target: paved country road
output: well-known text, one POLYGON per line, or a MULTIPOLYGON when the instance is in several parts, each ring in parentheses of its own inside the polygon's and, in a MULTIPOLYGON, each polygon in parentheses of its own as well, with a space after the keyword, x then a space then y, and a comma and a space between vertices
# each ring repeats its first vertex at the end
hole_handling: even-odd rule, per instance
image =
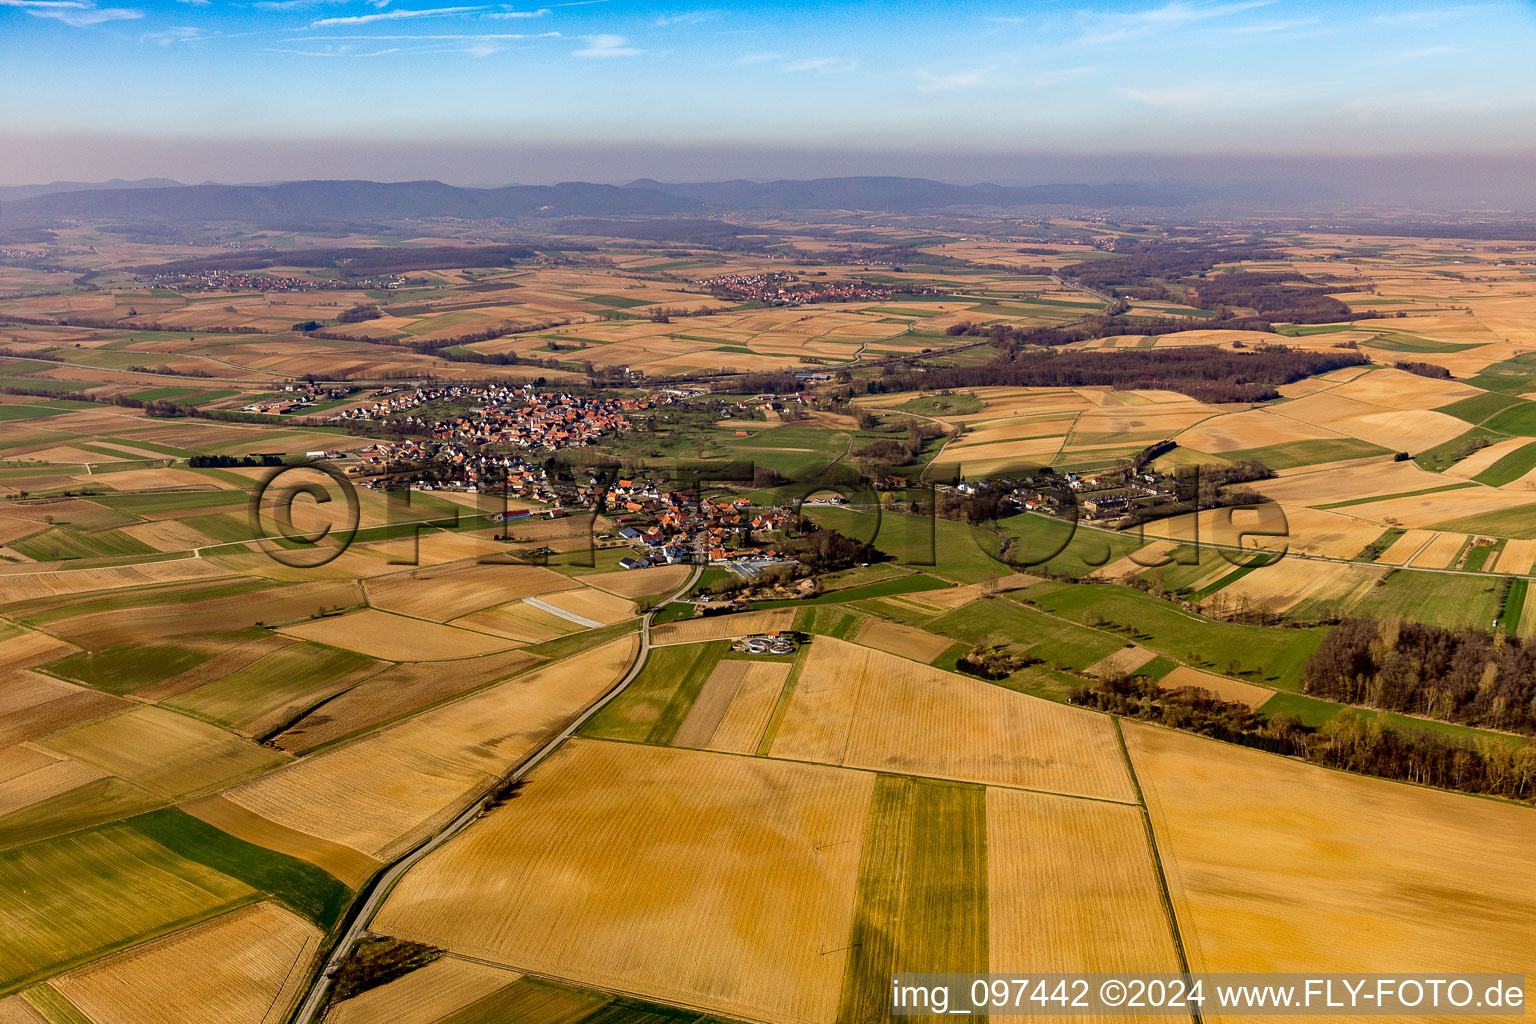
MULTIPOLYGON (((312 1024, 324 1003, 330 984, 330 975, 346 958, 397 881, 412 867, 478 818, 484 812, 484 800, 478 800, 444 828, 390 866, 378 877, 327 961, 312 982, 307 995, 292 1018, 293 1024, 312 1024)), ((524 777, 559 747, 593 716, 625 690, 644 668, 651 650, 650 635, 651 621, 656 611, 687 592, 699 579, 703 567, 696 564, 684 584, 641 617, 640 648, 628 672, 602 696, 500 780, 496 788, 524 777)))

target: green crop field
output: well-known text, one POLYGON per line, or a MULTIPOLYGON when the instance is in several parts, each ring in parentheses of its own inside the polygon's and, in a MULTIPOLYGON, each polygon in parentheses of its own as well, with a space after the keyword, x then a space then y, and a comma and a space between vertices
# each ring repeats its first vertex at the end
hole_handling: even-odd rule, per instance
POLYGON ((885 1017, 889 1010, 891 977, 900 972, 986 972, 989 967, 985 788, 974 785, 883 775, 876 780, 860 868, 850 954, 846 963, 838 1024, 860 1024, 885 1017))
POLYGON ((1505 410, 1522 404, 1521 399, 1495 392, 1486 392, 1479 395, 1439 407, 1436 411, 1444 413, 1472 424, 1482 424, 1495 415, 1505 410))
MULTIPOLYGON (((1514 482, 1536 468, 1536 443, 1535 441, 1505 455, 1488 468, 1474 477, 1477 482, 1493 486, 1500 486, 1514 482)), ((1529 432, 1536 435, 1536 428, 1529 432)))
POLYGON ((925 396, 908 400, 895 407, 898 409, 938 417, 959 415, 981 412, 985 407, 985 403, 973 395, 961 393, 950 393, 925 396))
POLYGON ((203 864, 182 857, 130 824, 116 824, 0 852, 0 994, 38 973, 54 971, 255 897, 251 886, 203 864))
MULTIPOLYGON (((47 666, 49 671, 111 693, 121 695, 189 670, 213 657, 215 652, 209 648, 194 648, 171 642, 131 642, 93 651, 83 651, 53 662, 47 666)), ((253 633, 247 636, 231 635, 229 639, 232 644, 257 635, 253 633)))
POLYGON ((1498 614, 1498 590, 1500 581, 1493 577, 1418 572, 1400 570, 1391 574, 1383 585, 1371 588, 1350 613, 1363 617, 1388 618, 1395 616, 1442 627, 1471 626, 1488 629, 1498 614))
POLYGON ((1486 535, 1511 539, 1536 539, 1536 502, 1500 510, 1475 514, 1435 524, 1430 528, 1443 531, 1486 535))
POLYGON ((322 695, 329 692, 330 684, 375 662, 363 655, 308 643, 300 643, 277 651, 225 677, 164 701, 165 705, 178 708, 211 723, 240 731, 268 712, 291 703, 303 705, 307 694, 322 695))
POLYGON ((805 516, 818 524, 865 542, 892 556, 900 564, 922 568, 936 576, 962 583, 975 583, 984 579, 1006 575, 1013 570, 992 557, 1000 538, 979 528, 949 520, 884 511, 880 512, 821 506, 807 506, 803 511, 805 516))
POLYGON ((1216 621, 1186 612, 1170 603, 1123 586, 1039 583, 1019 593, 1044 610, 1072 620, 1100 626, 1174 660, 1235 676, 1241 676, 1284 689, 1294 689, 1299 683, 1301 668, 1326 632, 1321 629, 1278 629, 1216 621))
POLYGON ((1483 446, 1506 439, 1506 435, 1479 425, 1456 437, 1414 454, 1413 461, 1422 468, 1432 472, 1441 472, 1465 458, 1483 446))
POLYGON ((112 531, 87 533, 68 526, 54 526, 41 532, 13 542, 10 546, 28 557, 40 561, 68 559, 84 559, 155 553, 155 549, 127 535, 112 531))
POLYGON ((174 807, 131 818, 126 825, 188 861, 204 865, 269 896, 325 929, 333 925, 351 897, 346 886, 317 866, 236 838, 174 807))
POLYGON ((641 673, 619 697, 605 707, 582 727, 580 734, 587 737, 667 744, 672 739, 720 658, 730 648, 727 640, 698 644, 684 644, 654 648, 641 673))
POLYGON ((998 527, 1016 541, 1007 555, 1020 572, 1081 577, 1130 554, 1146 543, 1134 531, 1119 533, 1081 526, 1035 514, 1023 513, 999 521, 998 527))
POLYGON ((1062 620, 1012 600, 998 598, 977 601, 931 620, 923 626, 927 630, 975 645, 988 639, 1011 643, 1027 649, 1026 653, 1048 664, 1074 670, 1081 670, 1124 646, 1125 641, 1113 635, 1062 620))

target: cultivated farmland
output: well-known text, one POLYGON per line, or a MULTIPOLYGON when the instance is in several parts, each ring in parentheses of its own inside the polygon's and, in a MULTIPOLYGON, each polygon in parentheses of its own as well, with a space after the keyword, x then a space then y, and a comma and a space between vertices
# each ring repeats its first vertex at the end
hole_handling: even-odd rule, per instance
POLYGON ((865 818, 874 777, 821 766, 768 762, 711 753, 576 740, 534 774, 525 792, 431 856, 396 889, 375 922, 382 931, 500 963, 645 995, 776 1022, 828 1021, 837 1013, 865 818), (579 929, 563 926, 573 919, 586 923, 579 929))

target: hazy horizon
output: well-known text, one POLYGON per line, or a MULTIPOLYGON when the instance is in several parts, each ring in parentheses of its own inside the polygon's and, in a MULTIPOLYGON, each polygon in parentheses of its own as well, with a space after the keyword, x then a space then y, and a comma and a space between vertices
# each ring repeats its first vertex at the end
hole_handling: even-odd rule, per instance
POLYGON ((0 180, 11 183, 153 177, 241 182, 310 178, 435 179, 460 184, 808 177, 886 173, 961 182, 1146 181, 1168 178, 1210 183, 1276 180, 1357 187, 1378 200, 1528 205, 1535 201, 1522 171, 1536 151, 1536 7, 1529 3, 1360 3, 1343 12, 1314 0, 1160 0, 1096 3, 1086 7, 992 2, 808 5, 770 3, 675 6, 608 0, 541 5, 412 3, 408 0, 145 0, 0 0, 9 82, 0 111, 0 180))

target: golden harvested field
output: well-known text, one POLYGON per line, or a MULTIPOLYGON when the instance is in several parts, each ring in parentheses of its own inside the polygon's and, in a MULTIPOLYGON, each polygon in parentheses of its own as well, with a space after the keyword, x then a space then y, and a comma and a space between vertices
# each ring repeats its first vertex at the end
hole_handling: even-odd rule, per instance
POLYGON ((689 566, 679 564, 588 575, 581 580, 585 584, 618 596, 632 599, 670 593, 680 587, 687 578, 690 571, 689 566))
POLYGON ((1376 559, 1377 563, 1384 565, 1404 565, 1436 537, 1436 533, 1428 530, 1410 529, 1395 541, 1376 559))
POLYGON ((1471 479, 1489 468, 1500 459, 1530 443, 1530 438, 1515 437, 1489 444, 1444 470, 1446 476, 1464 479, 1471 479))
POLYGON ((1536 496, 1526 492, 1485 487, 1400 498, 1351 507, 1350 511, 1369 516, 1377 522, 1391 520, 1409 527, 1431 527, 1437 523, 1485 513, 1496 512, 1530 504, 1536 496))
POLYGON ((1387 567, 1364 564, 1342 564, 1286 557, 1279 561, 1259 568, 1236 580, 1206 598, 1201 607, 1208 610, 1265 609, 1279 613, 1288 611, 1305 603, 1310 607, 1320 609, 1319 617, 1326 617, 1328 610, 1345 613, 1370 592, 1375 583, 1389 571, 1387 567))
POLYGON ((379 862, 350 848, 278 824, 216 793, 179 805, 181 810, 237 838, 314 864, 352 888, 358 888, 381 866, 379 862))
POLYGON ((139 706, 55 733, 40 742, 49 749, 65 754, 169 799, 224 785, 285 762, 286 755, 234 736, 215 727, 159 707, 139 706))
POLYGON ((1108 677, 1121 674, 1132 674, 1155 657, 1154 652, 1133 644, 1121 648, 1084 669, 1086 674, 1102 677, 1108 677))
POLYGON ((46 1018, 20 995, 0 998, 0 1024, 52 1024, 46 1018))
POLYGON ((572 633, 581 627, 570 620, 520 600, 485 610, 451 621, 451 625, 493 634, 524 643, 538 643, 572 633))
MULTIPOLYGON (((1307 468, 1300 472, 1245 485, 1282 504, 1317 505, 1361 499, 1379 495, 1401 494, 1445 485, 1446 481, 1440 476, 1421 469, 1411 461, 1397 462, 1387 460, 1343 468, 1317 469, 1307 468)), ((1349 506, 1351 511, 1357 511, 1367 506, 1349 506)))
POLYGON ((484 565, 469 561, 417 569, 369 579, 364 585, 373 607, 413 617, 445 622, 494 605, 579 586, 567 577, 542 567, 531 565, 484 565))
POLYGON ((439 661, 475 657, 506 649, 514 645, 503 639, 442 624, 371 609, 299 623, 281 630, 287 635, 347 649, 385 660, 396 661, 439 661))
POLYGON ((628 599, 589 586, 546 595, 539 599, 546 603, 586 619, 607 625, 631 618, 635 613, 635 605, 628 599))
POLYGON ((652 643, 658 645, 700 642, 774 632, 781 632, 792 628, 796 612, 794 608, 760 611, 703 617, 662 624, 652 629, 652 643))
POLYGON ((1420 451, 1456 437, 1468 430, 1466 423, 1447 414, 1427 409, 1387 409, 1328 391, 1300 398, 1271 410, 1273 415, 1354 437, 1395 450, 1420 451))
POLYGON ((437 662, 404 663, 388 668, 333 698, 298 720, 268 741, 283 749, 301 753, 446 699, 515 674, 540 660, 537 656, 517 649, 454 662, 449 672, 437 662))
POLYGON ((308 618, 325 610, 354 605, 359 601, 358 585, 340 580, 279 586, 259 592, 198 599, 196 591, 188 591, 183 602, 137 608, 131 618, 116 610, 87 613, 50 624, 51 630, 82 646, 100 648, 122 643, 186 635, 189 625, 195 625, 198 631, 229 631, 308 618))
MULTIPOLYGON (((94 475, 91 481, 115 491, 210 490, 231 489, 233 485, 217 478, 190 470, 160 468, 156 469, 141 469, 94 475)), ((161 455, 150 454, 151 458, 165 458, 161 455)))
POLYGON ((51 985, 90 1018, 91 1024, 134 1024, 151 1019, 159 1024, 206 1024, 211 1021, 235 1021, 280 1024, 307 980, 304 969, 317 949, 322 934, 310 923, 271 903, 257 903, 167 937, 115 955, 53 979, 51 985))
POLYGON ((1139 723, 1126 722, 1125 737, 1146 797, 1186 950, 1194 971, 1378 972, 1387 964, 1402 972, 1498 970, 1536 974, 1536 947, 1530 943, 1528 922, 1536 911, 1536 892, 1527 882, 1536 841, 1536 812, 1529 808, 1350 775, 1139 723))
POLYGON ((628 636, 470 695, 354 742, 306 758, 286 768, 230 790, 228 798, 273 821, 385 860, 413 843, 450 818, 476 794, 609 688, 630 666, 637 640, 628 636))
POLYGON ((1451 566, 1468 540, 1468 535, 1456 533, 1440 533, 1407 564, 1414 567, 1431 568, 1446 568, 1451 566))
POLYGON ((395 980, 368 990, 334 1006, 324 1018, 325 1024, 430 1024, 522 977, 520 973, 448 955, 395 980))
MULTIPOLYGON (((1243 540, 1244 549, 1303 552, 1328 558, 1350 559, 1381 535, 1383 527, 1337 512, 1311 509, 1298 506, 1283 506, 1286 534, 1279 536, 1250 535, 1243 540)), ((1144 529, 1147 536, 1188 542, 1197 535, 1203 542, 1235 546, 1239 534, 1248 529, 1257 528, 1264 523, 1257 513, 1237 511, 1228 517, 1225 510, 1206 510, 1198 513, 1198 532, 1194 528, 1193 516, 1187 514, 1146 524, 1144 529)))
POLYGON ((717 663, 690 707, 687 714, 677 730, 672 741, 674 746, 700 748, 707 748, 753 663, 743 660, 727 659, 717 663))
POLYGON ((1013 691, 829 637, 818 637, 812 645, 771 751, 775 757, 1120 800, 1134 799, 1109 718, 1022 695, 1013 691))
POLYGON ((91 765, 65 758, 57 758, 39 749, 20 745, 0 750, 0 817, 103 777, 105 773, 91 765))
POLYGON ((1499 573, 1528 575, 1536 563, 1536 540, 1512 540, 1507 542, 1503 550, 1499 553, 1497 562, 1488 568, 1499 573))
POLYGON ((0 623, 0 672, 31 668, 50 662, 74 652, 76 648, 44 633, 9 623, 0 623))
POLYGON ((1164 910, 1140 808, 993 788, 986 793, 987 888, 990 907, 988 952, 992 971, 1026 974, 1040 972, 1167 972, 1180 970, 1170 923, 1164 910))
POLYGON ((1463 399, 1476 397, 1483 392, 1478 388, 1457 381, 1430 378, 1393 368, 1374 368, 1332 387, 1331 394, 1382 407, 1413 411, 1437 408, 1463 399))
POLYGON ((146 587, 167 583, 208 581, 233 576, 229 570, 200 559, 184 558, 175 560, 109 568, 65 569, 55 572, 40 573, 36 565, 17 565, 0 568, 0 607, 37 599, 105 590, 146 587))
POLYGON ((127 702, 109 695, 58 681, 29 670, 14 670, 7 672, 0 686, 0 747, 34 738, 127 706, 127 702))
POLYGON ((495 810, 408 872, 385 903, 373 925, 384 932, 521 969, 770 1022, 829 1022, 836 1016, 853 914, 854 896, 874 775, 690 750, 574 739, 540 767, 516 801, 495 810))
POLYGON ((1176 689, 1182 687, 1194 687, 1212 692, 1223 700, 1242 703, 1258 710, 1276 691, 1268 688, 1185 666, 1179 666, 1159 681, 1159 685, 1167 689, 1176 689))
POLYGON ((750 755, 757 749, 792 667, 786 663, 753 661, 749 666, 706 745, 709 750, 750 755))
POLYGON ((926 663, 931 661, 956 643, 951 639, 908 626, 872 617, 865 621, 853 638, 858 643, 903 658, 926 663))
POLYGON ((1183 447, 1213 454, 1271 446, 1289 442, 1339 437, 1338 432, 1278 415, 1272 411, 1260 408, 1213 417, 1180 433, 1176 441, 1183 447))

